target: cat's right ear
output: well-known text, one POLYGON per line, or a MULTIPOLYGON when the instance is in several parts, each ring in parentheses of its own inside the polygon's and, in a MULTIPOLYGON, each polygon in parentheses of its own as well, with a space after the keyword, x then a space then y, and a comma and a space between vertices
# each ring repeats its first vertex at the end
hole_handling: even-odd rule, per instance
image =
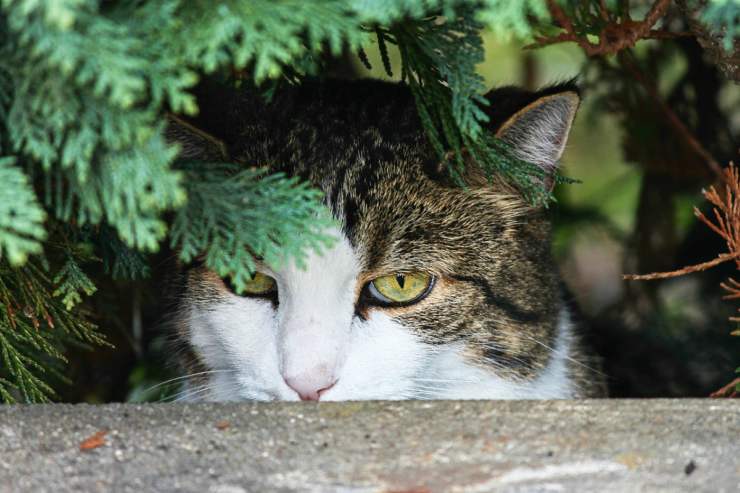
POLYGON ((171 114, 167 116, 167 123, 165 131, 166 139, 171 142, 179 144, 181 149, 179 155, 180 158, 200 161, 225 162, 229 160, 228 152, 225 143, 204 131, 187 122, 179 117, 171 114))
MULTIPOLYGON (((534 94, 534 98, 504 121, 496 132, 496 136, 511 146, 513 153, 519 158, 537 165, 549 173, 553 173, 557 169, 559 160, 564 150, 575 115, 580 103, 580 97, 576 88, 570 84, 564 87, 554 87, 539 94, 534 94)), ((496 104, 495 99, 492 104, 496 104)))

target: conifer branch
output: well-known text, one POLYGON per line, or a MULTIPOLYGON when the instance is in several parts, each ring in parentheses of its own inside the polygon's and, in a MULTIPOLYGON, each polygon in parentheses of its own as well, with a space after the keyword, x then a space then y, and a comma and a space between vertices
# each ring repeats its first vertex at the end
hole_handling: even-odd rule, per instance
POLYGON ((281 174, 265 175, 263 170, 244 170, 235 165, 207 165, 195 163, 183 163, 182 167, 186 171, 189 197, 188 204, 176 213, 171 234, 172 247, 178 250, 181 261, 187 263, 201 257, 209 268, 223 277, 230 277, 237 291, 241 291, 256 269, 256 259, 260 259, 275 268, 292 258, 300 267, 309 249, 320 251, 333 243, 333 238, 324 232, 327 227, 333 224, 330 215, 321 202, 321 194, 295 178, 287 178, 281 174))

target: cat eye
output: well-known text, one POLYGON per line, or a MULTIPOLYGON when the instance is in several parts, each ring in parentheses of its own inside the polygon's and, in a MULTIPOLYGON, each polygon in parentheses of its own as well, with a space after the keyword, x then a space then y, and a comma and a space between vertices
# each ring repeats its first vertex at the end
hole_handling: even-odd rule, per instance
POLYGON ((237 293, 235 287, 225 279, 226 283, 233 292, 244 296, 263 296, 277 292, 277 287, 275 279, 260 272, 255 272, 251 279, 246 282, 243 290, 241 293, 237 293))
POLYGON ((385 305, 405 305, 414 303, 421 300, 428 295, 432 288, 434 283, 434 278, 431 274, 420 272, 412 273, 397 273, 376 278, 367 284, 367 292, 372 299, 378 304, 385 305))

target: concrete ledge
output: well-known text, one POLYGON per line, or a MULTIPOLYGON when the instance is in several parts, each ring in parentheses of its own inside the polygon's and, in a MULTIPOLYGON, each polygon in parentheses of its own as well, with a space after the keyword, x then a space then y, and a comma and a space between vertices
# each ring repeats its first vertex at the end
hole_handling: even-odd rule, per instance
POLYGON ((595 491, 735 492, 740 490, 740 400, 655 400, 408 402, 237 404, 80 405, 0 406, 0 492, 122 491, 175 491, 226 493, 280 491, 396 492, 595 491), (101 440, 84 440, 107 429, 101 440))

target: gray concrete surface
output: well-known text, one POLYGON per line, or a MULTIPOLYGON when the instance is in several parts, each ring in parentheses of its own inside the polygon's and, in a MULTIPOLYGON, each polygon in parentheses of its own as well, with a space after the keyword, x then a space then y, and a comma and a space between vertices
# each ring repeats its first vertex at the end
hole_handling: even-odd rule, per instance
POLYGON ((0 406, 0 492, 128 491, 174 491, 216 493, 317 491, 364 493, 480 492, 499 491, 524 492, 740 491, 740 400, 628 400, 497 402, 391 402, 263 404, 205 404, 0 406), (100 430, 108 430, 102 446, 81 451, 80 444, 100 430))

